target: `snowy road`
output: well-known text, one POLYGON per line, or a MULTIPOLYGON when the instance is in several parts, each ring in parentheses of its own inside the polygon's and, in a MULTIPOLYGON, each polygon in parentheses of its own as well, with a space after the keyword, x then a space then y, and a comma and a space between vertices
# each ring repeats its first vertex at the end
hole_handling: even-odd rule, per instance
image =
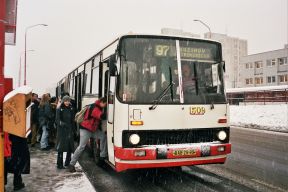
POLYGON ((157 192, 172 191, 260 191, 286 191, 288 188, 287 182, 288 174, 288 134, 261 131, 253 129, 231 127, 231 133, 232 153, 229 157, 225 165, 211 165, 188 167, 182 167, 182 171, 173 169, 147 170, 128 171, 124 173, 116 173, 108 166, 100 168, 94 165, 92 159, 86 156, 82 158, 81 163, 95 189, 102 192, 109 191, 125 192, 128 191, 153 191, 157 192))

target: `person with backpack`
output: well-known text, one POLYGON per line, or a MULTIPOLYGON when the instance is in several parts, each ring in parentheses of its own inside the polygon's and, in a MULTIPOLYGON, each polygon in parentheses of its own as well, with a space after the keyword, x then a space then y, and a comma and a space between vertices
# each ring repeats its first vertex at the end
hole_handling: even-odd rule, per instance
POLYGON ((70 163, 68 167, 69 171, 72 172, 76 172, 75 167, 75 165, 83 151, 84 151, 86 145, 90 138, 95 138, 93 139, 99 138, 101 142, 100 145, 105 147, 102 147, 102 151, 100 153, 100 157, 105 158, 106 158, 107 154, 106 138, 105 135, 101 134, 102 132, 98 127, 100 126, 101 122, 105 115, 104 114, 104 109, 107 105, 107 100, 104 96, 94 103, 88 106, 90 107, 86 110, 83 121, 79 124, 80 132, 80 140, 79 145, 75 151, 73 155, 70 163))
POLYGON ((71 100, 69 96, 64 96, 61 103, 60 107, 56 109, 56 115, 57 135, 57 141, 56 148, 58 152, 57 159, 57 167, 58 169, 62 169, 70 164, 71 159, 71 155, 74 151, 74 132, 73 134, 74 126, 74 110, 70 102, 70 100, 71 100), (63 152, 67 152, 65 162, 63 167, 63 165, 63 152))

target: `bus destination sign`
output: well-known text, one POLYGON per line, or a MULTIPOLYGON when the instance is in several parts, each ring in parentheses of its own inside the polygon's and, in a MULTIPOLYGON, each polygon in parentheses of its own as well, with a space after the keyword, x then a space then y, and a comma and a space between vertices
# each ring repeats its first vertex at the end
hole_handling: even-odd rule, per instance
MULTIPOLYGON (((211 50, 207 48, 188 47, 180 47, 180 55, 182 59, 197 59, 204 60, 213 59, 213 55, 211 54, 211 50)), ((171 46, 165 45, 155 45, 155 56, 162 57, 170 56, 171 57, 176 56, 176 48, 171 46)))

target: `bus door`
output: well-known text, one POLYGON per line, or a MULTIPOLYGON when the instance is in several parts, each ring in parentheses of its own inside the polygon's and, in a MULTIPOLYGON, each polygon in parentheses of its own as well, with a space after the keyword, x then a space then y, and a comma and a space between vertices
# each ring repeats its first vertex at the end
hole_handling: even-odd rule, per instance
POLYGON ((112 83, 116 81, 111 79, 115 79, 115 77, 110 77, 109 72, 108 64, 106 63, 102 63, 102 90, 104 94, 101 96, 103 96, 107 97, 108 103, 106 111, 105 111, 107 115, 107 120, 102 122, 102 127, 105 127, 106 129, 107 136, 108 154, 108 159, 110 163, 115 164, 114 155, 114 148, 113 139, 114 135, 113 122, 113 118, 114 112, 113 114, 114 108, 114 97, 113 99, 115 85, 112 83), (113 96, 111 93, 111 88, 113 91, 113 96))
POLYGON ((109 161, 114 165, 115 165, 114 152, 114 115, 115 89, 116 77, 114 76, 110 76, 108 73, 109 79, 108 97, 107 116, 107 137, 108 149, 109 161))

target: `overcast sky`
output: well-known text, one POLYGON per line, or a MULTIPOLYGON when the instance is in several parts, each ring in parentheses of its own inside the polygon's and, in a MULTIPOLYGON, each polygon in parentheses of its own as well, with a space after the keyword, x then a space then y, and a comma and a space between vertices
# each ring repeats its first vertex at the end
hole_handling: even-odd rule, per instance
MULTIPOLYGON (((43 94, 46 88, 57 82, 68 73, 93 55, 101 48, 119 35, 130 32, 159 34, 162 28, 173 28, 178 29, 202 35, 208 31, 201 23, 192 21, 197 18, 209 25, 213 33, 220 33, 248 40, 248 54, 252 54, 271 50, 282 49, 287 42, 287 27, 288 7, 287 0, 171 0, 80 0, 18 0, 17 35, 16 46, 6 46, 5 63, 5 77, 14 77, 14 86, 18 87, 18 77, 20 58, 24 50, 24 39, 26 27, 40 23, 47 24, 47 27, 39 26, 29 29, 27 35, 27 50, 36 50, 27 54, 27 82, 38 94, 43 94)), ((24 56, 22 56, 22 66, 24 62, 24 56)))

